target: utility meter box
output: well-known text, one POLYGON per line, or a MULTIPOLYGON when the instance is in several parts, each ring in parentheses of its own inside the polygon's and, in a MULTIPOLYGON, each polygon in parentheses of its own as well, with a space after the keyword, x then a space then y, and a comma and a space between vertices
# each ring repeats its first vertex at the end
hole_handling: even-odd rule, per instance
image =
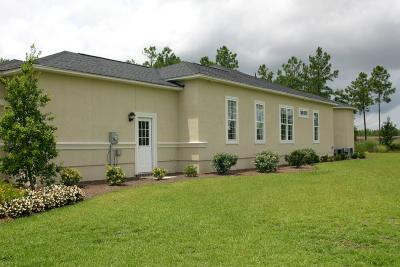
POLYGON ((109 142, 114 145, 114 144, 118 144, 118 134, 115 132, 109 132, 109 142))

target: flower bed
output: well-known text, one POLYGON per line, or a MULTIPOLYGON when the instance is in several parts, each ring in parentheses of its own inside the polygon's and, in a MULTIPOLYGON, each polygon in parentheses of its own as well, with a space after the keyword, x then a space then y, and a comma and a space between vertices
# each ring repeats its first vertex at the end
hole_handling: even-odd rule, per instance
POLYGON ((13 199, 0 206, 0 218, 5 217, 17 218, 18 217, 25 216, 62 206, 69 205, 83 200, 85 196, 83 190, 76 186, 53 185, 36 190, 27 190, 26 196, 19 198, 13 199))

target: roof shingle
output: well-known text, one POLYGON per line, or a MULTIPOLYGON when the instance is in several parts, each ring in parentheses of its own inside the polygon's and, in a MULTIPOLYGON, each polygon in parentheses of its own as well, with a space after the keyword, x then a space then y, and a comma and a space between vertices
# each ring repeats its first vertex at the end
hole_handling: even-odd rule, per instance
MULTIPOLYGON (((324 102, 328 104, 338 105, 338 103, 320 96, 282 86, 278 84, 269 82, 247 74, 237 71, 215 66, 207 67, 196 63, 184 62, 157 69, 99 57, 78 53, 65 51, 44 57, 38 59, 37 64, 41 66, 103 76, 129 80, 172 87, 180 87, 174 82, 182 78, 195 75, 201 75, 217 79, 224 80, 268 90, 317 101, 324 102)), ((0 72, 9 70, 18 69, 23 61, 15 60, 6 63, 0 64, 0 72)))

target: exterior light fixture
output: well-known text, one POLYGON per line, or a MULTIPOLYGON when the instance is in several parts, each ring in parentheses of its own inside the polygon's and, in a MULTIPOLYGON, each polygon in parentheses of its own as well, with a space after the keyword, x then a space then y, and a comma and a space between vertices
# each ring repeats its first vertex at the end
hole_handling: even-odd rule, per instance
POLYGON ((134 120, 136 115, 135 114, 134 112, 130 112, 128 115, 128 119, 130 122, 134 120))

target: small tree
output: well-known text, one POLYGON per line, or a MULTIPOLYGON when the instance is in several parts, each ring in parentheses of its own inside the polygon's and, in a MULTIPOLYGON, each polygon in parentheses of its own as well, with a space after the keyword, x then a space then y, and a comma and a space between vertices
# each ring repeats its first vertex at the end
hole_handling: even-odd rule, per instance
POLYGON ((371 74, 370 83, 371 89, 375 96, 375 101, 378 105, 378 128, 379 142, 381 142, 381 102, 387 103, 391 102, 390 96, 395 93, 396 89, 392 85, 390 81, 390 75, 388 71, 382 66, 377 65, 373 70, 371 74))
POLYGON ((393 147, 393 145, 394 137, 397 135, 398 131, 395 124, 390 120, 390 116, 389 118, 388 116, 386 122, 384 122, 381 129, 382 139, 382 144, 383 144, 389 147, 393 147))
POLYGON ((371 91, 367 73, 361 72, 355 80, 345 89, 345 93, 347 94, 350 104, 357 108, 358 112, 363 115, 364 127, 364 137, 366 141, 367 139, 366 115, 369 110, 373 102, 371 91))
POLYGON ((42 112, 41 110, 50 100, 48 96, 38 86, 38 79, 33 69, 33 65, 40 53, 32 45, 30 53, 26 55, 26 62, 21 65, 21 74, 8 79, 1 80, 5 87, 6 91, 5 99, 8 104, 0 119, 0 137, 4 144, 2 149, 5 153, 4 157, 0 159, 0 170, 1 172, 16 178, 18 183, 29 183, 29 186, 34 190, 38 177, 43 184, 49 185, 54 182, 54 178, 56 171, 56 165, 50 161, 57 156, 55 137, 54 133, 57 128, 47 123, 53 119, 50 115, 42 112))
POLYGON ((206 56, 202 57, 200 60, 200 64, 204 66, 210 66, 216 63, 212 61, 206 56))
POLYGON ((9 62, 10 60, 5 58, 1 58, 0 56, 0 64, 3 63, 9 62))
POLYGON ((216 60, 216 62, 217 64, 226 68, 235 70, 239 68, 239 64, 237 58, 236 60, 237 54, 231 51, 225 45, 217 49, 216 60))
POLYGON ((277 75, 275 81, 277 83, 281 85, 286 86, 290 88, 300 90, 304 90, 305 82, 306 70, 307 66, 299 59, 293 56, 288 60, 288 62, 282 65, 282 69, 277 70, 277 75))
POLYGON ((333 90, 328 86, 328 82, 338 77, 339 71, 337 70, 332 70, 332 66, 330 62, 331 56, 320 47, 318 47, 315 53, 315 55, 309 56, 309 63, 306 68, 306 72, 305 85, 304 90, 307 92, 322 96, 328 98, 333 94, 333 90))
POLYGON ((258 78, 263 79, 267 81, 272 82, 274 73, 264 64, 263 64, 259 66, 257 73, 258 78))
POLYGON ((171 49, 168 47, 164 47, 162 51, 159 53, 158 54, 155 62, 154 63, 153 67, 158 68, 171 65, 176 64, 181 62, 180 58, 173 53, 172 49, 171 49))

